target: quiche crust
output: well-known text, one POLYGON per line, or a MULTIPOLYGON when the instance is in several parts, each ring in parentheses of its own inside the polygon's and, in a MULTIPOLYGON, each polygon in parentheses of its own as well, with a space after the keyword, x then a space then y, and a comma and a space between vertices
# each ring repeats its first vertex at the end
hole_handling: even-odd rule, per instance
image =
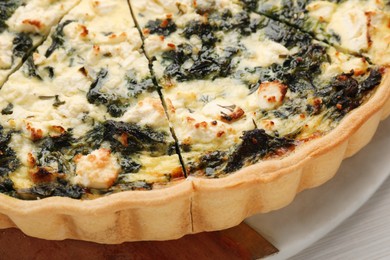
POLYGON ((151 240, 166 240, 178 238, 186 234, 192 233, 191 212, 191 200, 193 189, 191 182, 181 182, 180 184, 174 185, 170 188, 148 191, 123 192, 93 200, 83 201, 59 197, 52 197, 44 200, 30 201, 17 200, 4 195, 0 195, 1 206, 0 225, 1 229, 13 227, 19 228, 27 235, 39 238, 51 240, 75 239, 108 244, 118 244, 128 241, 151 240))
POLYGON ((258 213, 264 213, 284 207, 291 203, 297 194, 301 191, 319 186, 331 179, 337 172, 343 160, 354 155, 370 142, 376 131, 381 120, 386 119, 390 113, 390 73, 387 71, 380 86, 370 100, 359 108, 352 112, 342 121, 338 127, 319 139, 311 141, 300 147, 292 154, 280 160, 263 161, 243 169, 228 177, 216 180, 198 179, 193 180, 195 190, 193 199, 192 212, 194 232, 208 231, 227 228, 238 224, 245 218, 258 213))
POLYGON ((363 105, 349 114, 336 129, 321 138, 307 143, 285 158, 264 161, 243 169, 228 177, 219 179, 210 179, 190 178, 163 189, 148 191, 131 191, 114 194, 89 201, 55 197, 34 201, 23 201, 0 194, 0 228, 17 227, 30 236, 52 240, 75 239, 110 244, 116 244, 128 241, 175 239, 187 234, 224 229, 237 225, 247 217, 257 213, 265 213, 288 205, 300 191, 321 185, 333 177, 336 173, 343 159, 355 154, 369 142, 375 133, 380 122, 390 115, 390 73, 387 71, 381 84, 371 98, 363 105))

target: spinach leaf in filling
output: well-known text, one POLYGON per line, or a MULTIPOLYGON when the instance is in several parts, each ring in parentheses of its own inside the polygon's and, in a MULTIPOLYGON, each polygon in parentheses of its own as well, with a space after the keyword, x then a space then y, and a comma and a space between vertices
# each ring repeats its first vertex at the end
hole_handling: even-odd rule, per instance
POLYGON ((228 153, 224 151, 220 151, 216 151, 210 152, 203 155, 199 158, 197 162, 189 164, 189 170, 188 168, 189 173, 193 174, 200 171, 203 174, 208 177, 213 177, 217 178, 219 174, 223 169, 223 168, 226 164, 228 157, 228 153))
POLYGON ((57 179, 56 182, 41 183, 31 188, 27 189, 18 190, 18 197, 22 199, 29 200, 34 200, 38 198, 45 198, 55 196, 62 197, 66 197, 76 199, 80 199, 86 193, 85 189, 78 185, 74 185, 70 184, 67 180, 63 179, 57 179))
POLYGON ((73 158, 79 154, 85 155, 90 153, 94 150, 99 149, 104 142, 108 143, 112 152, 117 153, 121 158, 119 162, 125 172, 137 172, 141 166, 127 157, 140 152, 149 152, 154 156, 165 155, 170 148, 170 143, 166 142, 167 134, 155 131, 147 127, 142 128, 134 124, 114 121, 107 121, 97 125, 84 136, 77 139, 72 136, 71 132, 64 132, 61 136, 47 137, 37 142, 37 146, 40 148, 37 157, 37 166, 49 168, 54 172, 67 174, 74 172, 73 158))
POLYGON ((209 16, 208 21, 214 31, 222 31, 226 32, 234 30, 238 31, 242 35, 248 35, 256 29, 254 24, 250 17, 249 13, 245 12, 240 12, 236 14, 232 14, 230 10, 227 9, 220 12, 212 12, 209 16))
POLYGON ((37 163, 36 161, 38 167, 44 167, 49 168, 53 171, 57 173, 62 173, 66 174, 73 171, 73 166, 71 161, 75 155, 72 150, 73 146, 73 143, 76 143, 76 139, 72 137, 71 132, 66 132, 61 135, 54 137, 47 137, 40 141, 38 145, 40 149, 37 155, 37 163))
POLYGON ((248 88, 253 92, 257 90, 261 83, 269 81, 279 81, 286 85, 292 92, 306 95, 308 90, 314 90, 316 87, 315 79, 321 74, 321 65, 325 62, 329 61, 326 51, 327 50, 325 46, 317 44, 309 44, 307 45, 303 45, 299 52, 293 55, 286 57, 285 61, 281 64, 273 64, 268 67, 247 68, 242 71, 237 71, 234 76, 235 78, 240 79, 247 84, 248 88), (246 80, 248 77, 252 79, 254 74, 258 80, 256 82, 246 80))
POLYGON ((240 0, 241 4, 244 6, 242 7, 248 11, 252 11, 256 10, 256 9, 258 5, 259 0, 240 0))
MULTIPOLYGON (((287 23, 295 27, 302 28, 310 28, 314 26, 309 21, 306 8, 313 0, 283 0, 279 1, 269 0, 259 0, 255 1, 251 0, 240 0, 246 8, 252 8, 249 10, 254 10, 259 13, 273 18, 274 19, 287 23)), ((330 2, 338 2, 338 0, 330 0, 330 2)))
POLYGON ((65 27, 75 21, 70 20, 66 20, 58 25, 51 37, 52 41, 52 43, 50 47, 47 50, 45 54, 46 59, 47 58, 50 57, 53 52, 57 49, 58 49, 62 47, 65 41, 64 38, 64 33, 63 31, 65 27))
POLYGON ((2 126, 0 126, 0 176, 5 176, 14 171, 19 167, 20 163, 16 155, 15 151, 10 148, 9 145, 13 132, 6 132, 2 126))
POLYGON ((137 181, 129 182, 120 176, 119 177, 115 185, 106 190, 90 189, 89 191, 91 194, 100 196, 103 195, 108 195, 114 193, 126 191, 144 190, 148 191, 153 189, 153 183, 149 183, 145 181, 139 180, 141 181, 137 181))
POLYGON ((292 149, 295 145, 295 141, 290 139, 271 136, 265 133, 265 131, 261 129, 256 129, 251 131, 246 131, 241 138, 242 142, 235 150, 231 156, 230 156, 225 169, 225 173, 230 173, 238 170, 243 167, 246 163, 251 162, 255 162, 263 158, 267 155, 278 152, 278 149, 292 149))
POLYGON ((222 51, 217 51, 216 45, 221 39, 217 36, 218 32, 225 32, 236 31, 240 35, 248 35, 257 30, 257 24, 251 20, 248 13, 244 12, 233 14, 228 10, 217 11, 215 10, 198 10, 198 12, 207 13, 209 21, 205 22, 196 21, 188 23, 184 28, 181 34, 184 38, 189 39, 195 36, 201 40, 202 46, 200 50, 195 50, 190 44, 181 44, 174 49, 163 53, 162 57, 166 65, 165 74, 166 77, 174 78, 180 81, 189 81, 199 79, 214 79, 220 77, 228 77, 232 72, 232 61, 236 56, 240 54, 241 50, 240 46, 232 46, 224 48, 222 51))
POLYGON ((324 105, 330 109, 333 108, 332 112, 330 116, 335 119, 338 120, 344 117, 348 113, 362 104, 367 93, 372 90, 380 84, 382 79, 382 71, 379 69, 372 69, 367 78, 358 77, 354 77, 354 72, 341 74, 333 79, 330 84, 317 91, 317 95, 322 98, 324 105))
POLYGON ((148 22, 146 26, 146 27, 149 31, 150 34, 156 34, 165 36, 169 36, 171 33, 175 32, 177 28, 176 24, 171 20, 173 19, 164 19, 166 20, 156 19, 158 20, 150 21, 148 22))
POLYGON ((197 161, 189 164, 189 173, 197 175, 204 175, 208 177, 215 178, 221 177, 225 174, 229 174, 234 172, 251 163, 254 163, 268 156, 271 156, 276 154, 280 155, 294 149, 296 144, 294 139, 287 138, 268 135, 263 129, 255 129, 250 131, 245 131, 241 137, 242 142, 236 147, 230 151, 217 151, 206 153, 198 158, 197 161))
POLYGON ((152 92, 156 89, 152 79, 150 78, 145 79, 139 82, 136 80, 136 76, 134 72, 133 71, 129 71, 126 76, 125 78, 126 84, 126 86, 128 90, 128 96, 136 98, 140 95, 145 92, 152 92))
POLYGON ((9 174, 13 172, 20 166, 20 162, 17 157, 16 152, 9 147, 9 145, 13 132, 6 132, 2 126, 0 126, 0 192, 7 194, 11 196, 15 196, 15 192, 12 180, 9 178, 9 174))
MULTIPOLYGON (((168 64, 165 70, 165 75, 169 77, 173 77, 180 81, 188 81, 198 79, 212 79, 220 77, 226 77, 231 74, 232 67, 231 66, 232 59, 240 52, 239 48, 227 48, 224 50, 222 55, 216 53, 214 49, 205 46, 194 56, 192 46, 185 44, 180 45, 174 50, 169 51, 163 54, 163 58, 168 64), (188 69, 184 65, 188 62, 192 64, 188 69)), ((211 42, 213 40, 208 38, 211 42)))
POLYGON ((1 110, 1 114, 4 115, 9 115, 13 114, 13 104, 11 103, 9 103, 6 107, 1 110))
POLYGON ((269 19, 266 19, 261 26, 264 28, 265 34, 268 38, 272 40, 281 44, 288 49, 295 47, 299 47, 299 48, 310 45, 312 42, 312 38, 307 34, 299 31, 292 27, 287 25, 280 22, 269 19))
POLYGON ((13 14, 20 5, 22 5, 23 1, 21 0, 7 0, 5 1, 0 1, 0 33, 4 32, 7 28, 8 27, 6 23, 6 22, 13 14))
MULTIPOLYGON (((107 121, 97 125, 84 136, 78 138, 74 138, 70 130, 58 136, 48 137, 35 142, 38 148, 35 165, 37 172, 33 174, 37 184, 29 189, 22 189, 17 191, 19 197, 25 199, 30 199, 43 198, 51 196, 64 196, 77 199, 90 194, 104 194, 114 192, 127 190, 152 189, 152 183, 142 182, 144 181, 128 182, 124 181, 126 174, 134 174, 138 172, 142 166, 137 160, 140 153, 147 152, 154 156, 158 156, 165 155, 172 145, 166 141, 167 137, 166 133, 155 131, 147 127, 142 128, 134 124, 115 121, 107 121), (90 154, 93 150, 100 149, 103 144, 107 145, 117 158, 122 170, 116 183, 110 189, 104 190, 85 189, 78 185, 73 185, 69 181, 75 174, 76 168, 74 158, 79 155, 85 155, 90 154)), ((4 190, 8 187, 5 182, 4 190)), ((2 185, 0 181, 0 190, 2 185)))
POLYGON ((0 177, 0 193, 2 193, 11 196, 16 196, 16 193, 14 188, 14 184, 11 179, 4 177, 0 177))
POLYGON ((24 33, 21 33, 17 34, 13 41, 13 53, 14 57, 24 58, 31 49, 32 51, 33 46, 33 42, 30 36, 24 33))
POLYGON ((25 64, 26 67, 25 72, 27 76, 28 77, 37 78, 35 79, 42 80, 42 78, 39 74, 37 70, 37 68, 36 64, 35 64, 32 56, 29 56, 26 61, 25 64))
POLYGON ((94 82, 91 84, 89 92, 87 94, 87 99, 89 103, 97 105, 102 105, 106 106, 109 114, 114 117, 120 117, 125 113, 126 109, 129 105, 129 98, 135 98, 144 92, 151 92, 155 90, 155 87, 152 80, 148 78, 141 81, 137 81, 134 73, 130 71, 125 77, 126 87, 128 91, 127 97, 121 97, 113 93, 108 93, 104 92, 103 88, 106 80, 109 76, 109 72, 105 69, 101 69, 96 78, 94 82))
POLYGON ((85 136, 84 141, 85 142, 95 149, 99 148, 101 143, 105 141, 110 143, 111 150, 125 155, 130 155, 138 152, 145 151, 150 152, 156 156, 166 154, 169 149, 170 144, 166 142, 167 134, 168 133, 158 132, 148 127, 141 128, 135 124, 115 121, 108 121, 98 125, 85 136))

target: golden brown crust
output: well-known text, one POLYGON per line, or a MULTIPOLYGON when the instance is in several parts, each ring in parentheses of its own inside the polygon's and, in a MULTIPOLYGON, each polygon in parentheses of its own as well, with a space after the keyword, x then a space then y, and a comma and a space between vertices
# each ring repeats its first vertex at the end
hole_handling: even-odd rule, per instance
POLYGON ((28 235, 41 238, 59 240, 70 238, 112 244, 126 241, 175 239, 187 234, 210 230, 224 229, 238 224, 245 218, 256 213, 267 212, 288 205, 300 191, 320 185, 332 178, 337 171, 343 159, 353 155, 369 142, 377 129, 379 122, 390 114, 390 72, 387 71, 382 84, 368 102, 348 115, 335 130, 323 137, 309 142, 284 159, 264 161, 246 168, 226 178, 212 180, 191 178, 165 189, 149 191, 132 191, 119 193, 89 201, 82 201, 56 197, 35 201, 22 201, 0 194, 0 228, 17 227, 28 235))
POLYGON ((74 200, 66 198, 54 197, 36 201, 22 201, 4 195, 0 195, 0 228, 17 227, 29 236, 53 240, 62 240, 68 238, 111 244, 117 244, 126 241, 149 240, 165 240, 178 238, 192 232, 191 209, 192 183, 184 180, 179 184, 166 189, 155 190, 147 192, 139 191, 123 192, 94 200, 86 201, 74 200))

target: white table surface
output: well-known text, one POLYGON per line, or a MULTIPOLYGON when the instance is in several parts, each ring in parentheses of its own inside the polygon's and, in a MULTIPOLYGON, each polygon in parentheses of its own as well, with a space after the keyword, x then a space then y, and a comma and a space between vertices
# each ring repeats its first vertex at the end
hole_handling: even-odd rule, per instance
POLYGON ((338 227, 316 243, 289 260, 299 260, 303 259, 307 260, 316 259, 314 260, 345 259, 390 259, 390 179, 388 179, 369 201, 352 216, 346 220, 338 227))
POLYGON ((283 260, 295 255, 292 259, 321 259, 354 259, 390 259, 390 179, 390 162, 390 118, 381 124, 375 136, 368 146, 356 155, 344 161, 337 175, 322 186, 300 193, 290 205, 282 209, 264 214, 259 214, 246 219, 246 222, 272 243, 281 251, 277 254, 269 257, 266 260, 283 260))

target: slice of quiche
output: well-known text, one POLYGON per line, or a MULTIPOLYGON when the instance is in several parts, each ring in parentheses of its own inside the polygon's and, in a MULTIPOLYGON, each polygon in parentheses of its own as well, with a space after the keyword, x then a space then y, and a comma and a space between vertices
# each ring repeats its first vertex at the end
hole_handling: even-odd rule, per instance
MULTIPOLYGON (((198 13, 214 5, 216 9, 222 9, 225 13, 212 13, 236 18, 237 31, 249 30, 250 19, 240 5, 235 4, 231 1, 197 1, 195 6, 194 1, 173 1, 155 2, 131 1, 132 8, 145 37, 144 47, 147 55, 153 62, 153 71, 162 89, 169 117, 180 146, 186 169, 190 174, 195 174, 200 167, 210 167, 217 164, 229 155, 226 151, 237 146, 243 133, 254 129, 255 125, 250 114, 245 110, 246 98, 250 92, 247 86, 231 76, 233 59, 238 62, 240 47, 236 45, 237 41, 236 29, 228 30, 226 36, 222 30, 216 33, 208 21, 219 22, 221 17, 198 13), (203 162, 201 166, 194 164, 199 160, 203 162)), ((211 176, 217 173, 207 172, 211 176)))
POLYGON ((9 152, 8 158, 10 162, 6 168, 9 177, 4 177, 2 182, 13 182, 15 190, 8 192, 23 198, 31 198, 53 196, 66 196, 74 198, 92 198, 97 195, 126 190, 146 190, 174 183, 184 177, 164 109, 151 77, 148 61, 141 50, 142 43, 139 31, 135 28, 127 0, 98 1, 83 0, 54 28, 47 40, 27 60, 20 70, 13 74, 0 91, 2 112, 0 118, 4 140, 3 144, 9 152))
POLYGON ((57 24, 60 19, 73 7, 80 1, 78 0, 8 0, 0 2, 0 87, 6 80, 9 75, 19 67, 22 61, 34 48, 40 44, 48 34, 53 26, 57 24))
POLYGON ((356 54, 361 54, 368 58, 374 63, 380 65, 390 65, 390 6, 387 0, 351 0, 345 1, 341 0, 337 1, 333 0, 319 1, 308 0, 304 1, 298 0, 289 1, 279 0, 264 0, 252 1, 242 0, 246 5, 247 8, 289 24, 311 34, 318 39, 329 43, 345 51, 356 54))
POLYGON ((145 38, 145 49, 148 56, 153 62, 153 70, 161 86, 175 134, 179 142, 187 171, 190 175, 214 178, 232 173, 261 159, 271 159, 292 152, 296 146, 323 135, 333 129, 348 112, 361 105, 375 87, 380 84, 384 70, 370 65, 365 58, 353 56, 339 52, 335 49, 288 25, 249 11, 243 4, 232 1, 179 1, 146 3, 135 0, 131 2, 134 12, 145 38))

